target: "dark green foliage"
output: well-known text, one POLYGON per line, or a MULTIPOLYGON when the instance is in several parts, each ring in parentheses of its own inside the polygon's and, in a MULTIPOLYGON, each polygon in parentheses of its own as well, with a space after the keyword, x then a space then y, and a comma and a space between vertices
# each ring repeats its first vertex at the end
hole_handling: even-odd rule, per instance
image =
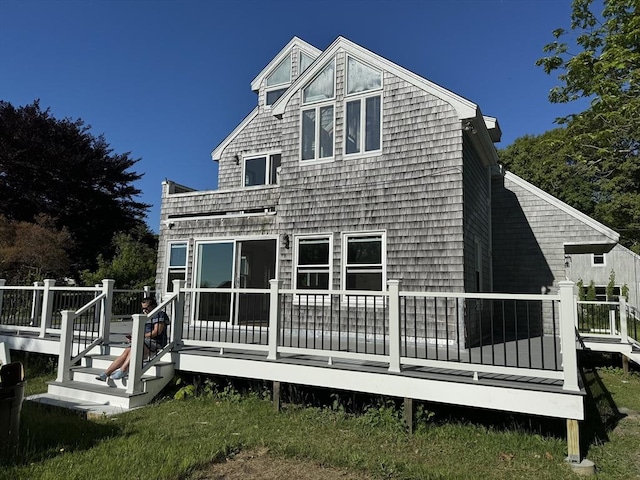
POLYGON ((545 46, 544 51, 549 54, 536 62, 549 74, 557 71, 561 85, 553 88, 548 99, 554 103, 564 103, 581 98, 590 98, 591 104, 588 110, 557 120, 566 126, 566 150, 570 152, 571 160, 579 164, 593 184, 593 212, 585 212, 621 233, 621 243, 640 253, 640 25, 637 0, 605 0, 603 10, 600 15, 592 11, 592 0, 574 0, 571 21, 571 33, 559 28, 553 34, 556 40, 545 46), (572 54, 572 48, 559 39, 567 34, 576 40, 579 52, 572 54))
POLYGON ((129 153, 115 154, 102 135, 95 138, 82 120, 57 119, 50 115, 49 109, 42 110, 38 102, 17 108, 5 101, 0 101, 0 210, 1 214, 14 221, 33 222, 35 217, 42 214, 52 217, 58 230, 67 229, 71 238, 69 257, 75 262, 71 267, 74 271, 93 267, 99 254, 110 256, 112 238, 115 232, 131 230, 143 220, 147 205, 136 200, 140 191, 132 185, 142 175, 130 170, 138 161, 130 158, 129 153))

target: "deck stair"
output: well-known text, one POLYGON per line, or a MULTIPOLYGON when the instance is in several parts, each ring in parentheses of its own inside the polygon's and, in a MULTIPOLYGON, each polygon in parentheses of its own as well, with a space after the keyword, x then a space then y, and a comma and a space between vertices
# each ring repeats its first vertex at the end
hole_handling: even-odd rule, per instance
POLYGON ((110 347, 107 353, 97 352, 86 356, 80 365, 72 367, 70 380, 61 382, 53 381, 48 383, 48 390, 46 394, 33 396, 26 399, 39 403, 84 412, 88 415, 108 415, 118 413, 139 407, 149 403, 171 380, 174 375, 174 366, 169 353, 162 360, 151 367, 142 377, 142 386, 139 393, 127 393, 128 378, 116 380, 108 379, 106 383, 94 378, 105 370, 122 351, 122 346, 110 347))

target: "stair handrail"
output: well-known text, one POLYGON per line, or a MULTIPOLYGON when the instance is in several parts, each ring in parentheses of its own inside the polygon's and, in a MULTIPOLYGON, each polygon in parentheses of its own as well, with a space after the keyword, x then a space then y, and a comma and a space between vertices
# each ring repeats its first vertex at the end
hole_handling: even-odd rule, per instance
POLYGON ((184 299, 184 280, 173 280, 174 287, 173 292, 170 296, 163 301, 154 309, 146 314, 134 314, 133 317, 129 377, 126 390, 128 394, 138 393, 142 391, 142 376, 150 369, 160 361, 163 356, 177 346, 181 346, 182 342, 182 330, 184 299), (143 356, 144 326, 147 319, 151 318, 157 313, 164 310, 169 304, 173 305, 170 321, 171 336, 168 343, 151 359, 143 365, 143 356))

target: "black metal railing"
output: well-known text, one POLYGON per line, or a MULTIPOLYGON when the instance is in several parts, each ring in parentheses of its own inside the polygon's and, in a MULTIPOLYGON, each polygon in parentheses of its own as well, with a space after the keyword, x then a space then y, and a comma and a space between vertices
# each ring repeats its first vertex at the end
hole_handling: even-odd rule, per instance
POLYGON ((35 321, 40 317, 40 311, 34 311, 35 307, 34 299, 39 292, 33 288, 26 287, 23 289, 13 289, 9 287, 5 287, 0 292, 2 297, 0 313, 0 325, 23 326, 33 326, 35 321))

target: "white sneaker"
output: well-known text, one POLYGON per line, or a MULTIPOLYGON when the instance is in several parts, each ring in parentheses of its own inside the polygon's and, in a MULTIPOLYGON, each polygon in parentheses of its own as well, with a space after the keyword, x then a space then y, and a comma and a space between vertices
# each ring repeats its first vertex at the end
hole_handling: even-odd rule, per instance
POLYGON ((118 369, 110 375, 110 378, 115 380, 120 379, 126 378, 128 374, 127 372, 124 372, 120 369, 118 369))

